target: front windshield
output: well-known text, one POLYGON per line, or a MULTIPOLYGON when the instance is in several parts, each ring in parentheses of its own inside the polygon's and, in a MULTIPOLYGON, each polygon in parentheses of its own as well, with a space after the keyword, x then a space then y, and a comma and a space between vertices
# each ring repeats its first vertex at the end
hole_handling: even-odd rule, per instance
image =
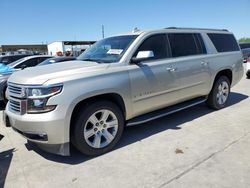
POLYGON ((121 58, 127 49, 137 36, 138 35, 128 35, 126 36, 119 36, 107 38, 100 41, 96 43, 80 55, 77 59, 80 60, 90 61, 94 61, 102 63, 107 63, 118 62, 121 58))

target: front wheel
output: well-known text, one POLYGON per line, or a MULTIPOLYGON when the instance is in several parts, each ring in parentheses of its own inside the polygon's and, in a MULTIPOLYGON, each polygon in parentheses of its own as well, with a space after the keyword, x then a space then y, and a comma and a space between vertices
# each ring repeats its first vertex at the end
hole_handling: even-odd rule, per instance
POLYGON ((225 107, 227 101, 230 93, 230 82, 227 76, 221 76, 216 80, 212 89, 208 97, 207 101, 207 105, 212 108, 217 110, 222 108, 225 107))
POLYGON ((7 92, 7 87, 5 87, 3 91, 3 101, 5 105, 8 103, 7 92))
POLYGON ((72 135, 72 144, 80 151, 84 154, 89 155, 100 155, 112 150, 112 149, 120 139, 122 135, 124 127, 124 119, 123 114, 119 107, 115 104, 111 102, 107 101, 98 101, 88 105, 84 106, 79 112, 74 125, 72 135))

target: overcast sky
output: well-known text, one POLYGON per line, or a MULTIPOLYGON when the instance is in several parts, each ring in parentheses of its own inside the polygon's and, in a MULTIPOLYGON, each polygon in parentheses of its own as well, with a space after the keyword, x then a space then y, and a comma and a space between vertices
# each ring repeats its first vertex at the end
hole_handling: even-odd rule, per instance
POLYGON ((101 25, 105 25, 105 36, 130 31, 135 27, 142 29, 154 29, 163 28, 171 26, 188 27, 220 28, 224 28, 233 32, 237 39, 244 37, 250 37, 250 0, 68 0, 0 0, 0 11, 1 15, 0 34, 0 44, 23 44, 46 43, 63 40, 97 40, 102 38, 101 25))

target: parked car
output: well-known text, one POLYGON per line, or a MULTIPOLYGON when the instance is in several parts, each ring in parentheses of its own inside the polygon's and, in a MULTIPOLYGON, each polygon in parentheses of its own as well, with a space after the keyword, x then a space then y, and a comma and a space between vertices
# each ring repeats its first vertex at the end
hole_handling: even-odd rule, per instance
POLYGON ((248 59, 247 57, 246 64, 246 75, 249 80, 250 78, 250 56, 248 59))
POLYGON ((66 62, 62 64, 55 64, 33 68, 15 73, 9 78, 8 87, 9 101, 5 111, 13 129, 48 152, 56 153, 62 155, 70 155, 70 142, 80 151, 87 155, 99 155, 110 151, 117 143, 121 137, 125 126, 130 126, 140 124, 204 102, 210 107, 217 110, 226 106, 231 88, 242 78, 243 74, 242 54, 234 35, 226 30, 173 28, 149 31, 137 31, 104 39, 96 43, 78 57, 74 63, 66 62))
POLYGON ((0 65, 0 100, 5 102, 6 103, 8 101, 6 96, 7 82, 8 79, 12 73, 20 70, 26 68, 35 66, 47 59, 52 57, 53 56, 37 55, 35 56, 28 56, 11 63, 7 65, 1 64, 0 65))
POLYGON ((61 57, 55 57, 47 59, 39 64, 38 66, 44 65, 55 64, 53 63, 63 62, 76 60, 76 57, 68 57, 65 56, 61 57))
POLYGON ((243 43, 239 43, 241 49, 243 54, 243 62, 246 63, 247 62, 247 58, 249 58, 250 56, 250 42, 245 42, 243 43))
POLYGON ((13 62, 25 57, 29 56, 31 56, 26 54, 24 55, 8 55, 0 56, 0 63, 3 64, 7 65, 13 62))

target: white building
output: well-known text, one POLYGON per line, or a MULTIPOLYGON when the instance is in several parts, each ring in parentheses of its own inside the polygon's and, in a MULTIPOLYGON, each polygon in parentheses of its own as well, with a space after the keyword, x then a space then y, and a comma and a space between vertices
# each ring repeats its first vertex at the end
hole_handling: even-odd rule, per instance
POLYGON ((48 45, 48 54, 51 55, 55 56, 60 54, 66 55, 66 52, 69 51, 75 56, 77 56, 85 50, 91 45, 95 43, 97 41, 55 41, 57 42, 53 42, 49 44, 48 45))

